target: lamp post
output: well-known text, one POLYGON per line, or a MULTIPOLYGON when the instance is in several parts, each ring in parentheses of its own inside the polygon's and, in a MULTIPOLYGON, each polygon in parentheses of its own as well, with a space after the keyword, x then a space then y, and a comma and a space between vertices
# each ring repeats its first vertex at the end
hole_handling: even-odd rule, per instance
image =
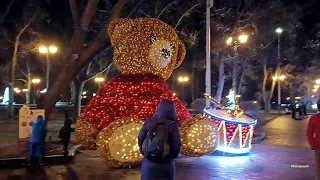
POLYGON ((57 47, 52 45, 52 46, 47 47, 45 46, 41 46, 39 47, 39 51, 41 54, 45 54, 46 56, 46 92, 48 92, 49 86, 49 82, 50 70, 50 66, 49 53, 53 54, 57 52, 57 47))
MULTIPOLYGON (((213 0, 206 0, 206 73, 205 80, 206 94, 211 95, 211 69, 210 52, 211 54, 210 45, 210 41, 211 37, 210 32, 210 10, 213 6, 213 0)), ((210 99, 208 98, 206 98, 206 107, 209 107, 210 105, 210 99)))
POLYGON ((101 83, 104 82, 105 79, 102 77, 96 77, 95 80, 96 83, 97 81, 99 89, 101 88, 101 83))
POLYGON ((281 52, 280 54, 281 48, 280 43, 281 39, 282 38, 280 38, 283 31, 283 29, 279 28, 278 29, 277 27, 276 32, 278 35, 278 64, 280 64, 281 52))
POLYGON ((274 75, 273 80, 278 81, 278 110, 280 114, 281 111, 281 81, 283 81, 286 77, 283 75, 278 75, 280 76, 275 76, 274 75))
POLYGON ((181 99, 183 103, 184 105, 185 103, 185 96, 184 91, 185 87, 185 83, 189 81, 189 78, 186 76, 181 76, 178 78, 178 82, 182 84, 182 88, 181 97, 182 95, 181 99))
MULTIPOLYGON (((41 82, 41 80, 36 78, 37 79, 32 79, 31 83, 32 81, 32 85, 33 83, 35 87, 37 87, 35 86, 41 82)), ((34 88, 34 95, 33 100, 33 104, 36 104, 37 88, 34 88)))
POLYGON ((237 73, 236 75, 237 70, 236 61, 239 57, 238 50, 239 43, 243 44, 247 42, 248 36, 249 35, 240 35, 238 38, 238 40, 235 40, 231 37, 228 38, 226 42, 228 45, 232 45, 234 48, 235 54, 233 62, 233 66, 232 83, 232 88, 235 94, 237 94, 237 73))

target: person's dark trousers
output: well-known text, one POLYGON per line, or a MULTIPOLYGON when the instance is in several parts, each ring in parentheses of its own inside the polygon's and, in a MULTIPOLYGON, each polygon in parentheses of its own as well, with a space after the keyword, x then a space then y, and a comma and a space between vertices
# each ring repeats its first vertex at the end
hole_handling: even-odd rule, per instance
POLYGON ((66 140, 62 142, 63 146, 63 152, 66 157, 68 154, 68 148, 69 140, 66 140))
POLYGON ((38 156, 39 164, 43 164, 44 162, 44 143, 35 142, 31 142, 33 143, 30 143, 30 151, 28 157, 28 163, 31 163, 32 159, 35 153, 38 156))

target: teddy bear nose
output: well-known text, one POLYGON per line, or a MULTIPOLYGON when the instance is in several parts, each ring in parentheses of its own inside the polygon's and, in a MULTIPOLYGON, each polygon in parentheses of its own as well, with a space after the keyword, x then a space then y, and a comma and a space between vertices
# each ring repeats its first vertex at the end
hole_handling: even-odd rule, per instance
POLYGON ((171 55, 171 51, 170 51, 166 49, 162 49, 161 54, 164 56, 162 57, 169 58, 171 55))

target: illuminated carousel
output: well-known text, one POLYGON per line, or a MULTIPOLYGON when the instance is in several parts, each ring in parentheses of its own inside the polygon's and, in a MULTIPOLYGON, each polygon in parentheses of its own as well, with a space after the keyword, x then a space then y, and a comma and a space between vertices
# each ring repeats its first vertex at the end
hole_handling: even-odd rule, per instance
POLYGON ((218 130, 220 135, 220 139, 219 144, 216 150, 227 153, 236 154, 244 154, 249 152, 251 148, 251 143, 252 141, 254 128, 257 122, 255 119, 245 114, 239 107, 239 106, 235 100, 235 96, 233 91, 231 90, 228 96, 228 101, 226 106, 224 106, 220 103, 214 100, 214 98, 206 94, 205 93, 205 97, 210 99, 215 105, 214 107, 204 108, 204 115, 214 121, 218 127, 218 130))

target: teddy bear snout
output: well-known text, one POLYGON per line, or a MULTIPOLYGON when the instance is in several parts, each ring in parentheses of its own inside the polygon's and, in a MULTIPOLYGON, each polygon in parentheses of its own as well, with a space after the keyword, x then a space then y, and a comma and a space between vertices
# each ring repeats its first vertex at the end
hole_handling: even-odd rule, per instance
POLYGON ((167 49, 162 49, 161 53, 163 56, 163 57, 167 59, 168 58, 171 56, 171 51, 170 51, 167 49))

